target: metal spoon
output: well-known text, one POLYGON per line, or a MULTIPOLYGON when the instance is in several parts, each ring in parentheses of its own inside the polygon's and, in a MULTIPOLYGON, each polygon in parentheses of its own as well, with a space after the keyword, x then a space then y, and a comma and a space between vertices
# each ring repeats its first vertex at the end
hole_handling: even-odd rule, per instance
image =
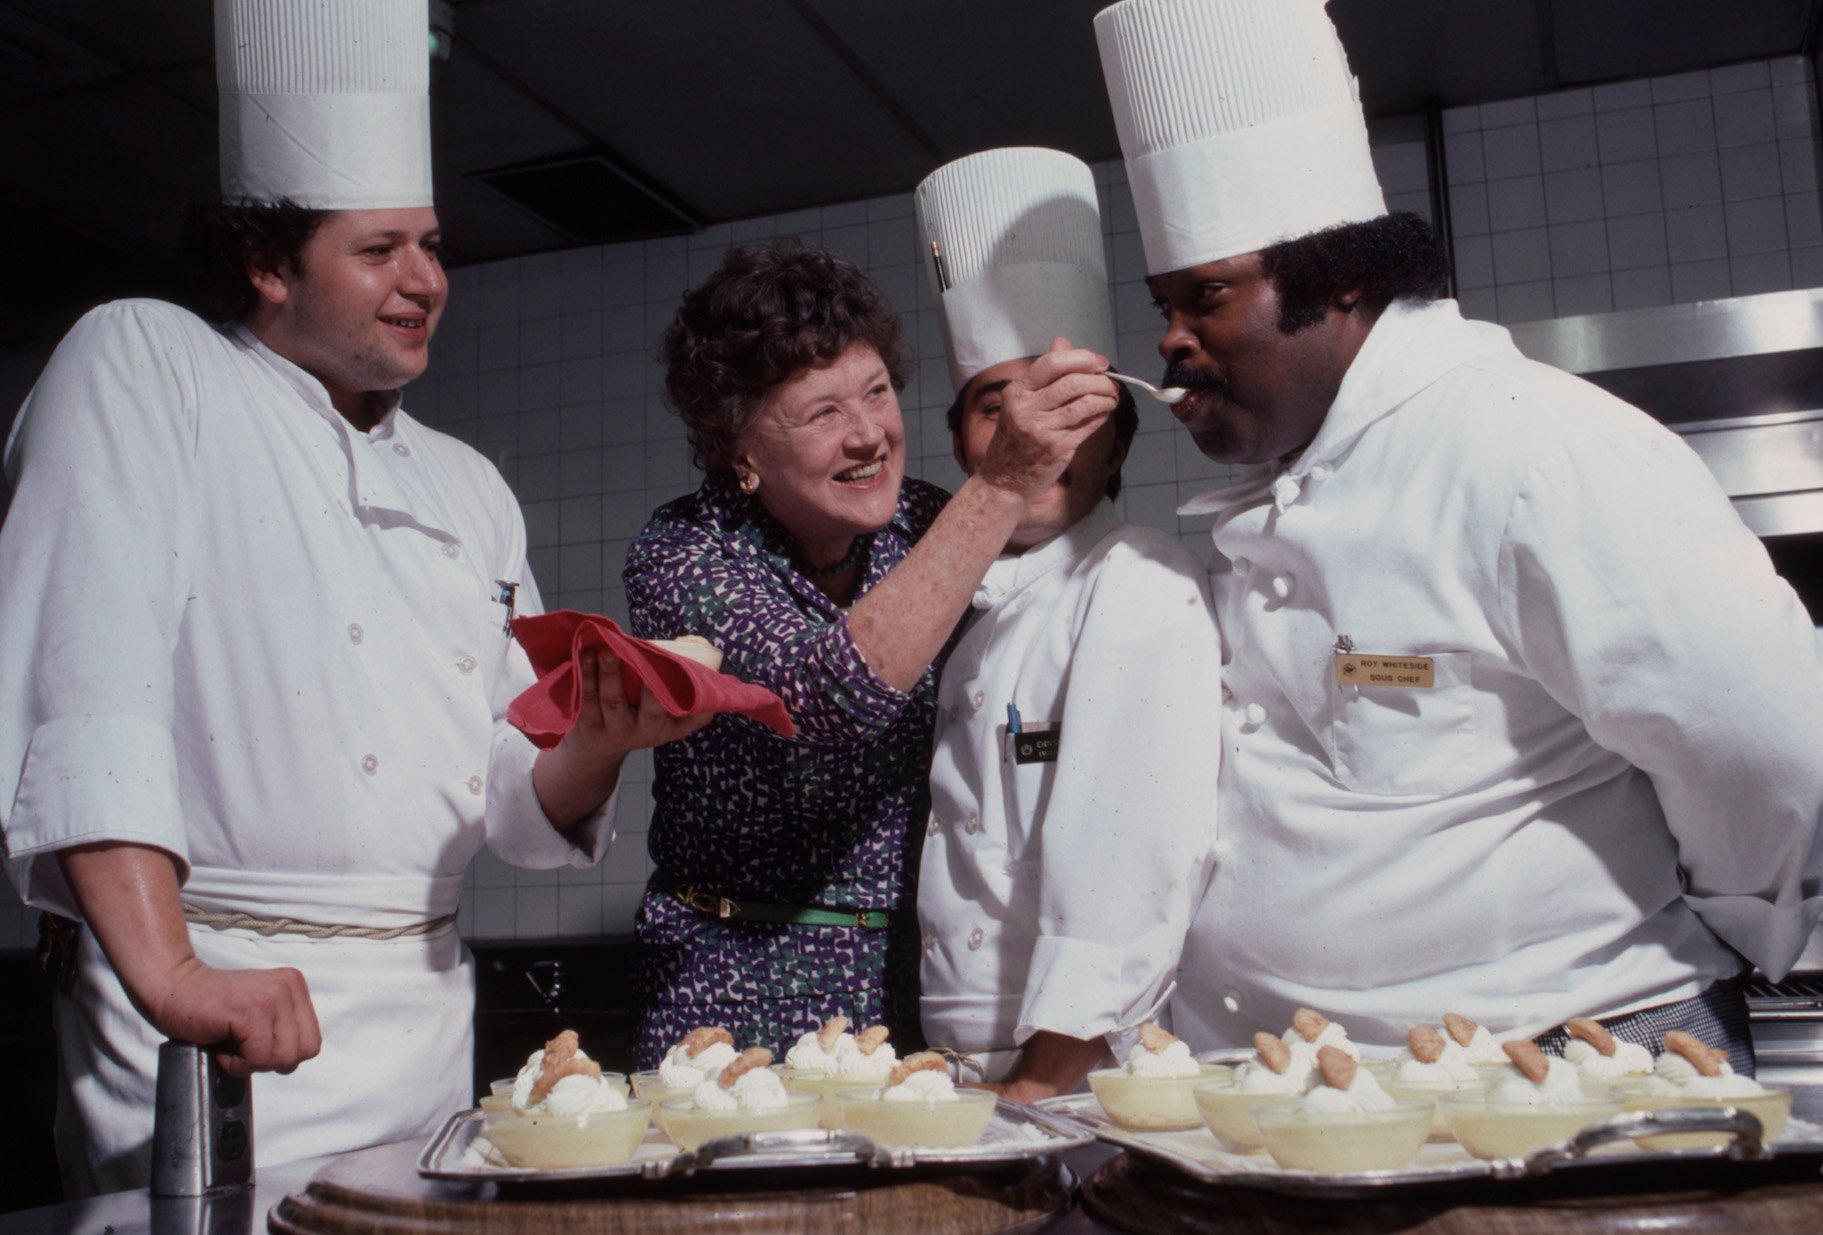
POLYGON ((1180 387, 1168 387, 1161 389, 1141 379, 1111 370, 1106 370, 1105 375, 1117 381, 1122 382, 1145 392, 1162 403, 1169 405, 1177 403, 1187 395, 1188 391, 1180 387))

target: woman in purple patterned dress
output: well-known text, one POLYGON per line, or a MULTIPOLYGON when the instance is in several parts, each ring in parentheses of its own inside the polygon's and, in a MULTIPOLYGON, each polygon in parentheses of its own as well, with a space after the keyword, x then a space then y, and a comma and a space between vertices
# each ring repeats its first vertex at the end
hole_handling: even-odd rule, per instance
POLYGON ((743 717, 724 715, 691 736, 655 750, 650 852, 656 868, 638 915, 640 1008, 638 1066, 648 1068, 691 1027, 722 1024, 742 1047, 761 1044, 781 1055, 797 1036, 838 1012, 859 1024, 886 1022, 901 1042, 917 1040, 917 945, 909 886, 921 842, 934 708, 934 661, 1031 496, 1049 485, 1116 403, 1104 356, 1059 345, 1007 391, 1000 429, 986 461, 953 497, 904 475, 905 443, 897 392, 903 385, 899 318, 852 263, 821 249, 790 241, 730 252, 718 271, 686 296, 663 341, 668 404, 684 419, 704 482, 695 493, 660 507, 631 549, 624 574, 633 631, 644 638, 701 635, 724 652, 723 670, 776 691, 799 728, 790 741, 743 717))

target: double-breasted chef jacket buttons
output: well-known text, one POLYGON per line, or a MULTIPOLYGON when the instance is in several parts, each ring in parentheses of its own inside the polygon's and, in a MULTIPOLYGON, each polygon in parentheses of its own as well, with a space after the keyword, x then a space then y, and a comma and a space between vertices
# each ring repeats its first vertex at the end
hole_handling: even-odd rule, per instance
POLYGON ((445 557, 453 559, 459 556, 461 551, 459 545, 454 542, 444 542, 441 547, 441 551, 445 557))
POLYGON ((1250 703, 1245 708, 1243 712, 1245 723, 1251 726, 1259 726, 1266 720, 1266 712, 1263 706, 1257 703, 1250 703))
POLYGON ((1295 576, 1288 572, 1274 577, 1270 584, 1270 590, 1278 599, 1283 600, 1289 599, 1295 587, 1295 576))
POLYGON ((350 623, 347 628, 347 633, 350 640, 353 644, 359 645, 362 641, 364 637, 364 631, 360 624, 356 623, 350 623))
POLYGON ((401 442, 394 442, 392 446, 393 453, 402 458, 410 456, 411 452, 410 447, 401 442))
POLYGON ((967 944, 970 951, 979 950, 985 940, 985 933, 981 927, 977 926, 971 929, 967 938, 967 944))
POLYGON ((462 674, 473 674, 479 663, 473 655, 464 655, 457 661, 457 667, 462 674))
POLYGON ((485 782, 482 776, 478 775, 472 775, 467 782, 467 786, 472 794, 479 796, 483 791, 485 782))
POLYGON ((366 754, 361 761, 361 765, 364 772, 370 775, 377 773, 379 762, 376 756, 372 754, 366 754))

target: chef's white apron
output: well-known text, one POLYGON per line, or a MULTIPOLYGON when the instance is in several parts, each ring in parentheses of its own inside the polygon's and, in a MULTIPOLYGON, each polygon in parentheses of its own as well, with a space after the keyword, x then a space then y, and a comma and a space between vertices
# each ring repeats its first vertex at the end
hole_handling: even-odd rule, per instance
MULTIPOLYGON (((194 927, 189 932, 199 959, 223 969, 294 967, 304 974, 322 1031, 323 1051, 288 1075, 259 1073, 252 1082, 255 1164, 266 1166, 429 1134, 450 1114, 472 1105, 474 964, 453 923, 427 936, 383 941, 341 938, 321 940, 194 927)), ((150 1176, 157 1048, 164 1039, 134 1008, 90 932, 82 932, 75 990, 56 1000, 56 1024, 62 1055, 56 1135, 66 1192, 74 1197, 144 1186, 150 1176)))

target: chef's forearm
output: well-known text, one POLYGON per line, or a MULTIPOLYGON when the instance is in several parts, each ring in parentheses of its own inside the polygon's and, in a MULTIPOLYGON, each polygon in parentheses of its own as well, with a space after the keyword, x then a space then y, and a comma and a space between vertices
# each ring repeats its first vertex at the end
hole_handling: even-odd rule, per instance
POLYGON ((1012 1069, 1000 1087, 1003 1094, 1014 1101, 1028 1102, 1051 1096, 1073 1092, 1081 1086, 1089 1073, 1107 1060, 1109 1052, 1105 1041, 1100 1038, 1085 1040, 1041 1030, 1026 1040, 1012 1069))
POLYGON ((89 927, 136 1007, 150 1019, 185 967, 197 962, 183 916, 176 868, 170 856, 159 848, 110 841, 60 850, 58 861, 85 923, 89 927))
POLYGON ((570 828, 595 813, 617 788, 626 752, 592 761, 574 756, 561 746, 539 754, 533 766, 532 777, 534 790, 547 819, 560 831, 570 828))
POLYGON ((917 684, 966 610, 977 586, 1017 526, 1025 501, 1018 495, 973 477, 962 486, 922 538, 888 576, 854 604, 848 623, 857 648, 875 675, 895 689, 908 692, 917 684))

